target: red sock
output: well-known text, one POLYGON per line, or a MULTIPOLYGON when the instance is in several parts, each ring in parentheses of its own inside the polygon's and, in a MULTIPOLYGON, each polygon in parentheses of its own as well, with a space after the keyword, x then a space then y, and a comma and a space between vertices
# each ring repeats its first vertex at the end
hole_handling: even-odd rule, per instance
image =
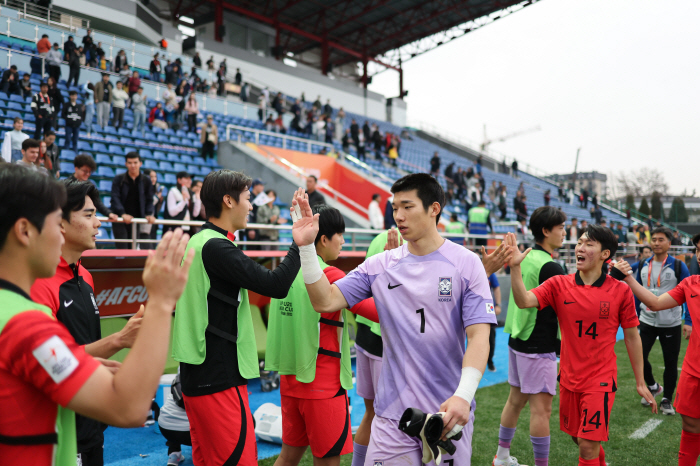
POLYGON ((678 466, 695 466, 700 455, 700 434, 685 432, 687 431, 682 431, 679 454, 678 466))
POLYGON ((602 466, 606 466, 605 457, 605 453, 603 448, 601 444, 599 456, 599 465, 602 466))
POLYGON ((599 459, 597 458, 589 460, 586 460, 580 457, 579 458, 578 466, 599 466, 599 459))

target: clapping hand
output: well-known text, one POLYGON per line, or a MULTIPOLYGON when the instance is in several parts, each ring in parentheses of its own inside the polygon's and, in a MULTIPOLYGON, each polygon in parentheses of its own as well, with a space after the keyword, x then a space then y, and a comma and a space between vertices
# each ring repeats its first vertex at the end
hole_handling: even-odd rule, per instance
POLYGON ((295 243, 299 246, 312 245, 318 233, 319 225, 319 214, 314 215, 308 200, 308 196, 303 188, 299 188, 295 193, 292 201, 292 205, 290 211, 293 222, 292 232, 295 243))
POLYGON ((384 247, 384 251, 395 249, 403 245, 403 238, 399 236, 398 231, 396 228, 393 227, 388 231, 387 242, 384 247))

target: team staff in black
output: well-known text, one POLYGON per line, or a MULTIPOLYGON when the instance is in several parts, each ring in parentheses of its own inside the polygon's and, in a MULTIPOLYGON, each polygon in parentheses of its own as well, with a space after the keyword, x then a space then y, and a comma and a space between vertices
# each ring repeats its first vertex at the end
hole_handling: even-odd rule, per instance
POLYGON ((51 131, 55 113, 55 109, 54 104, 49 95, 49 85, 43 81, 40 86, 40 92, 36 94, 32 97, 31 108, 35 117, 35 127, 34 140, 41 140, 42 130, 45 135, 51 131))
POLYGON ((79 132, 85 113, 85 105, 77 103, 77 91, 69 91, 69 101, 63 107, 62 112, 62 116, 65 120, 65 142, 64 148, 72 149, 77 151, 79 132))
MULTIPOLYGON (((154 191, 150 177, 140 173, 142 162, 140 155, 133 150, 126 155, 126 164, 127 172, 119 174, 113 179, 111 194, 111 209, 124 220, 124 223, 113 223, 113 230, 115 239, 132 239, 132 230, 131 223, 134 217, 145 218, 152 224, 155 220, 152 200, 154 191)), ((116 243, 116 247, 120 249, 128 249, 132 247, 129 243, 116 243)), ((150 228, 148 233, 141 233, 137 227, 138 237, 145 239, 150 239, 150 228)))
MULTIPOLYGON (((101 339, 99 311, 94 296, 94 286, 92 276, 80 263, 81 254, 86 250, 95 248, 95 236, 101 223, 96 217, 95 201, 99 195, 97 189, 92 183, 66 180, 67 201, 63 208, 61 227, 65 241, 61 253, 61 260, 54 277, 36 280, 31 289, 31 299, 50 308, 55 318, 64 324, 78 344, 85 345, 85 351, 93 357, 108 358, 121 349, 131 347, 140 328, 143 312, 143 306, 121 331, 101 339)), ((92 419, 77 415, 76 422, 79 464, 86 466, 102 466, 104 437, 103 433, 106 425, 92 419)))
MULTIPOLYGON (((97 167, 93 158, 88 154, 79 154, 74 159, 74 173, 70 175, 67 179, 73 181, 89 181, 90 175, 96 171, 97 167)), ((97 212, 113 221, 118 219, 118 216, 105 206, 98 195, 94 201, 97 212)))

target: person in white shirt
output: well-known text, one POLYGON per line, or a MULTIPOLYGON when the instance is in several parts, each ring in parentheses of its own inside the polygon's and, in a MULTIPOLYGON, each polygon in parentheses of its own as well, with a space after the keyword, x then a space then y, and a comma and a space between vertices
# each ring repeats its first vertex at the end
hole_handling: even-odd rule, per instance
POLYGON ((13 131, 6 132, 3 140, 1 152, 4 160, 9 163, 15 163, 22 159, 22 144, 24 140, 29 139, 28 135, 22 132, 23 126, 23 119, 20 117, 15 117, 13 124, 13 131))
POLYGON ((369 216, 370 226, 372 229, 383 230, 384 226, 384 214, 381 209, 379 202, 380 202, 381 198, 380 194, 375 194, 372 196, 372 200, 369 205, 369 216))
MULTIPOLYGON (((178 172, 176 175, 177 185, 170 189, 167 196, 165 214, 163 218, 173 220, 190 221, 192 217, 197 217, 201 209, 201 200, 198 195, 193 197, 189 189, 192 183, 191 176, 186 172, 178 172)), ((163 226, 164 233, 169 230, 174 230, 174 226, 163 226)), ((183 231, 189 231, 190 226, 182 226, 183 231)))
POLYGON ((126 103, 129 97, 127 92, 123 88, 123 84, 121 81, 117 81, 116 88, 113 92, 112 101, 113 125, 118 130, 123 124, 124 111, 126 103))

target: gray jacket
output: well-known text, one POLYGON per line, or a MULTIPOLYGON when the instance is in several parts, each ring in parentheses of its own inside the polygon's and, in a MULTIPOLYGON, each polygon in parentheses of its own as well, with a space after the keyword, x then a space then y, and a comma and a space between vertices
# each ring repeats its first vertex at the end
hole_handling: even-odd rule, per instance
POLYGON ((140 95, 137 93, 132 95, 132 109, 134 113, 140 113, 144 114, 147 112, 146 99, 145 95, 140 95))
POLYGON ((46 59, 49 65, 56 66, 60 66, 63 60, 63 57, 60 51, 61 50, 55 50, 53 47, 47 54, 46 59))

